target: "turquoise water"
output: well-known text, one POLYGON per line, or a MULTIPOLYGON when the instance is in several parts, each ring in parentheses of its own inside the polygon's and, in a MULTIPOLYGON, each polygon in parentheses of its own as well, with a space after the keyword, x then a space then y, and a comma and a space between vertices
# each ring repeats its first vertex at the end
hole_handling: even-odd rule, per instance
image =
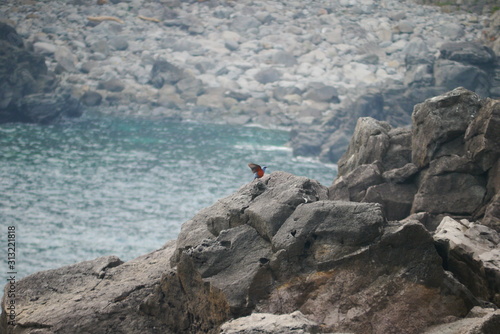
MULTIPOLYGON (((234 192, 253 178, 247 163, 252 162, 268 166, 268 172, 281 170, 316 179, 326 186, 330 185, 336 174, 335 166, 293 157, 291 151, 285 145, 288 140, 288 132, 249 127, 179 122, 170 122, 166 120, 96 115, 86 115, 76 121, 47 126, 27 124, 0 124, 0 204, 2 248, 6 248, 7 226, 16 226, 16 268, 19 278, 28 274, 106 255, 116 255, 126 261, 160 247, 166 242, 176 238, 182 223, 190 218, 199 210, 234 192)), ((7 267, 5 255, 0 273, 6 274, 7 267)))

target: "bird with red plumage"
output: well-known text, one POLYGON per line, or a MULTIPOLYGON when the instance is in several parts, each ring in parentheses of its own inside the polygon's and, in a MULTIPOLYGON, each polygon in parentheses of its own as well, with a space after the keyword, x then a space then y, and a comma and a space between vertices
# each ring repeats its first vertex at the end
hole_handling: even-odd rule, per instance
POLYGON ((262 166, 253 163, 249 163, 248 165, 254 175, 254 179, 261 178, 264 176, 266 168, 267 168, 266 166, 260 167, 262 166))

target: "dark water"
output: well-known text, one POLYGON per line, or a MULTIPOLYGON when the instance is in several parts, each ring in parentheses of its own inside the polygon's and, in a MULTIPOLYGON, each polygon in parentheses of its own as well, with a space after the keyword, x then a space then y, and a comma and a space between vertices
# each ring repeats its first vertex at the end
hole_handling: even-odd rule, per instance
MULTIPOLYGON (((106 255, 117 255, 123 260, 128 260, 160 247, 169 240, 175 239, 183 222, 189 219, 199 210, 234 192, 253 177, 246 163, 253 162, 269 166, 268 172, 281 170, 316 179, 326 186, 330 185, 336 174, 335 166, 293 157, 290 149, 284 146, 288 139, 288 132, 249 127, 192 123, 176 123, 162 120, 96 115, 88 115, 74 122, 47 126, 23 124, 0 124, 0 208, 2 248, 6 248, 7 226, 16 226, 16 251, 18 278, 33 272, 57 267, 106 255)), ((0 271, 4 276, 7 271, 6 254, 0 271)))

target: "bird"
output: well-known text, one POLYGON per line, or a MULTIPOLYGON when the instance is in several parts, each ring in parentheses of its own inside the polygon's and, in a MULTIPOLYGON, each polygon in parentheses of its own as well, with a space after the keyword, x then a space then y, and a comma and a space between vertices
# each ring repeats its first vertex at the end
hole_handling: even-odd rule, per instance
POLYGON ((260 178, 264 176, 265 171, 267 167, 266 166, 260 167, 262 166, 253 163, 249 163, 248 165, 254 175, 254 179, 260 178))

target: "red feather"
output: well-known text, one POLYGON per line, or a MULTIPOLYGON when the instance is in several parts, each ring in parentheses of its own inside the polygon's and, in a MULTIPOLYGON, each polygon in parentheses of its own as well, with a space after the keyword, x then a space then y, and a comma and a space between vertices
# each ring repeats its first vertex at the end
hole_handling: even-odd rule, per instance
POLYGON ((249 163, 248 165, 252 172, 252 173, 256 174, 257 177, 260 178, 263 176, 264 176, 264 170, 260 167, 262 166, 253 163, 249 163))

